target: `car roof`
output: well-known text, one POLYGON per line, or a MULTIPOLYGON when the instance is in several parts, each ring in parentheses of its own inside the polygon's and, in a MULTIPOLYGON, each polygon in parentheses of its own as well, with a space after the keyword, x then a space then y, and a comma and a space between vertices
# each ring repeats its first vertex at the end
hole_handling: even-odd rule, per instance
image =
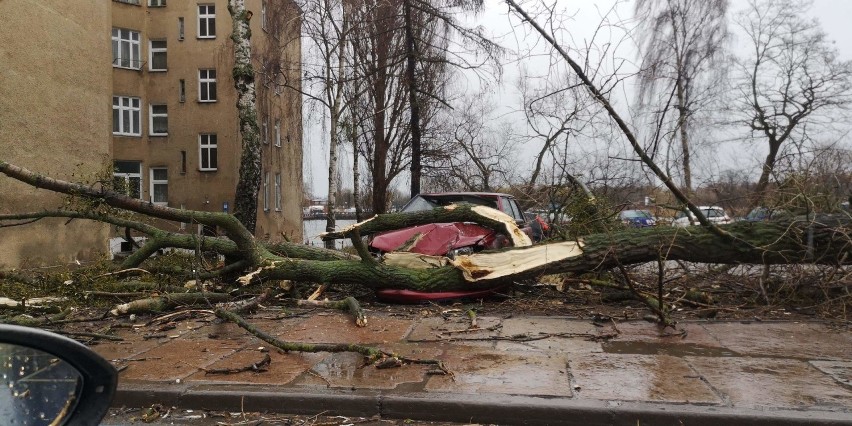
POLYGON ((430 193, 421 193, 417 195, 426 196, 450 196, 465 195, 484 196, 495 197, 502 196, 514 198, 512 195, 504 193, 488 192, 432 192, 430 193))

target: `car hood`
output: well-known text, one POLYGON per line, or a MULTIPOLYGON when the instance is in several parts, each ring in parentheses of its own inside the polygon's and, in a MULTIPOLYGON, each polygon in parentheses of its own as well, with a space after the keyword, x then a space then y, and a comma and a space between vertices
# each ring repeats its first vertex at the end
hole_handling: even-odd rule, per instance
POLYGON ((451 250, 476 244, 483 239, 493 234, 494 231, 475 224, 456 222, 451 223, 439 223, 423 225, 377 234, 372 240, 370 244, 372 248, 387 252, 398 250, 413 239, 414 243, 406 251, 428 255, 441 256, 445 255, 451 250))

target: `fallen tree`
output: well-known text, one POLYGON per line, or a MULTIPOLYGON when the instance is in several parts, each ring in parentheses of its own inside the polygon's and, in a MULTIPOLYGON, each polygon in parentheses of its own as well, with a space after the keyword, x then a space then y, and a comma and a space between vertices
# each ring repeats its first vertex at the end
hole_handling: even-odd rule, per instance
POLYGON ((598 272, 633 264, 665 260, 716 263, 786 264, 803 263, 845 265, 851 262, 850 218, 841 216, 790 219, 783 222, 740 222, 725 227, 726 238, 700 225, 687 228, 661 227, 622 230, 585 236, 578 241, 561 241, 532 246, 509 218, 494 210, 462 205, 413 214, 386 214, 360 223, 324 238, 349 238, 358 249, 359 256, 355 257, 329 250, 284 242, 270 244, 257 240, 233 215, 177 209, 155 205, 117 193, 106 187, 94 187, 58 180, 0 161, 0 173, 30 185, 98 202, 99 208, 86 211, 48 211, 0 216, 0 222, 6 226, 48 217, 95 220, 131 228, 149 237, 146 243, 119 267, 125 268, 138 265, 148 255, 162 248, 200 249, 225 255, 234 261, 214 271, 244 272, 237 282, 241 285, 259 285, 272 280, 308 281, 326 284, 357 284, 372 288, 394 288, 431 291, 492 288, 545 274, 598 272), (420 224, 451 221, 474 222, 512 237, 516 247, 494 252, 483 252, 454 259, 431 257, 410 253, 387 253, 380 262, 366 251, 362 238, 375 233, 420 224), (168 232, 139 220, 127 219, 125 212, 132 212, 153 218, 215 226, 223 230, 225 235, 220 237, 206 237, 168 232))

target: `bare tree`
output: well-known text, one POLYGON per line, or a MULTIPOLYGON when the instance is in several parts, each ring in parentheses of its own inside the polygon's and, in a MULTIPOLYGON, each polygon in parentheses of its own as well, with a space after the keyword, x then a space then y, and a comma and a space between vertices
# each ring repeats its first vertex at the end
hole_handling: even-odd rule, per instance
POLYGON ((750 2, 748 9, 738 17, 737 23, 744 31, 751 46, 751 53, 737 62, 741 75, 738 93, 741 102, 739 122, 747 127, 753 140, 766 144, 768 149, 752 201, 753 206, 760 205, 767 196, 769 181, 775 169, 779 154, 786 145, 801 145, 807 141, 807 128, 817 125, 828 128, 834 114, 847 109, 852 101, 852 61, 843 61, 837 58, 837 54, 816 20, 804 18, 811 3, 786 0, 761 0, 750 2))
POLYGON ((642 64, 640 74, 639 95, 640 101, 645 107, 651 109, 654 120, 668 127, 655 134, 670 140, 679 139, 681 172, 684 191, 688 194, 693 191, 692 170, 693 139, 692 135, 697 115, 719 92, 718 83, 725 74, 723 46, 727 37, 727 0, 638 0, 635 5, 635 13, 639 21, 642 64), (667 117, 673 110, 675 117, 671 119, 667 117))
POLYGON ((422 170, 422 139, 423 135, 421 110, 426 103, 441 102, 445 100, 442 92, 428 89, 436 86, 424 83, 424 81, 440 81, 447 68, 451 67, 470 70, 479 68, 486 63, 497 65, 497 56, 502 50, 494 43, 484 36, 481 27, 469 28, 460 23, 453 12, 457 11, 477 13, 482 9, 484 2, 480 0, 403 0, 403 28, 405 35, 406 86, 408 90, 409 112, 409 122, 411 141, 411 197, 419 193, 422 170), (470 57, 485 57, 477 63, 471 62, 470 57))
MULTIPOLYGON (((344 95, 344 87, 352 73, 347 61, 351 61, 351 51, 348 51, 348 39, 351 35, 349 8, 343 0, 308 0, 301 4, 304 12, 303 29, 311 44, 309 50, 309 59, 306 63, 304 75, 308 88, 304 93, 311 101, 317 103, 328 113, 328 135, 329 144, 328 163, 328 200, 326 208, 326 231, 330 232, 335 230, 336 224, 335 212, 339 195, 340 177, 338 162, 341 137, 341 121, 348 104, 344 95)), ((327 248, 333 248, 333 241, 326 241, 327 248)), ((321 114, 325 121, 326 114, 321 114)))
POLYGON ((493 191, 508 182, 508 170, 513 150, 517 150, 510 139, 510 131, 508 123, 495 126, 488 124, 496 121, 492 118, 493 106, 482 100, 485 95, 479 94, 465 97, 453 102, 454 110, 446 110, 438 117, 435 129, 437 133, 424 152, 424 156, 430 158, 430 164, 424 171, 424 187, 434 191, 493 191))

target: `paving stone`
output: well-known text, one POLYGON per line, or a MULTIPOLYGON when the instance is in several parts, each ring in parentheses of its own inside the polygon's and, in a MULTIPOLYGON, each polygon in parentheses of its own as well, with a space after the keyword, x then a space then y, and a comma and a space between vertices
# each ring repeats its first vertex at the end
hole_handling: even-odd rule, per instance
POLYGON ((313 366, 308 372, 294 381, 292 385, 299 387, 326 388, 342 388, 354 390, 361 389, 393 389, 402 384, 415 383, 421 383, 425 381, 427 372, 431 367, 424 365, 404 365, 400 367, 379 369, 372 365, 364 365, 364 357, 356 353, 347 352, 332 354, 313 366))
POLYGON ((566 353, 589 353, 602 352, 601 343, 590 341, 587 336, 598 336, 609 331, 594 325, 589 321, 580 321, 563 318, 541 317, 523 317, 521 318, 512 318, 504 320, 501 333, 502 337, 518 336, 522 335, 533 338, 549 334, 563 334, 567 336, 556 336, 522 342, 500 341, 496 344, 496 349, 507 351, 528 351, 532 348, 542 350, 566 353))
POLYGON ((805 361, 786 359, 762 358, 730 358, 688 357, 688 361, 715 389, 723 394, 734 407, 759 409, 774 408, 805 409, 822 408, 831 409, 852 407, 852 391, 846 390, 831 378, 805 361))
POLYGON ((141 334, 137 334, 131 331, 122 331, 115 334, 125 340, 121 341, 104 341, 96 345, 88 346, 94 351, 107 360, 113 361, 117 365, 123 365, 124 360, 138 357, 138 356, 159 345, 171 340, 167 338, 146 340, 142 338, 141 334))
POLYGON ((272 349, 267 352, 262 352, 253 347, 241 350, 226 356, 204 368, 209 370, 218 369, 241 368, 264 360, 264 354, 268 354, 271 360, 266 371, 258 372, 249 371, 227 374, 208 374, 204 371, 199 371, 186 378, 186 382, 218 382, 234 384, 269 384, 284 385, 292 381, 325 357, 327 353, 285 353, 272 349))
POLYGON ((402 340, 409 331, 412 325, 412 320, 395 318, 383 316, 368 316, 368 325, 364 327, 355 326, 352 316, 337 313, 329 315, 317 315, 307 319, 294 326, 281 330, 277 337, 283 340, 302 342, 325 343, 358 343, 367 345, 388 342, 394 342, 402 340))
POLYGON ((500 332, 499 327, 502 319, 495 317, 477 317, 478 329, 470 329, 470 318, 458 316, 448 318, 440 317, 430 317, 416 321, 413 328, 406 338, 409 341, 418 342, 451 341, 456 344, 468 345, 484 347, 494 347, 494 340, 482 340, 488 339, 492 336, 498 336, 500 332))
POLYGON ((713 391, 685 361, 676 357, 665 355, 588 354, 590 355, 570 355, 570 368, 574 385, 579 387, 576 393, 578 398, 591 399, 633 401, 646 401, 680 403, 719 404, 723 401, 713 391))
POLYGON ((852 361, 810 361, 810 364, 832 377, 836 381, 848 389, 852 390, 852 361))
POLYGON ((551 396, 570 397, 572 393, 564 355, 540 353, 521 354, 513 352, 504 352, 474 347, 457 347, 450 348, 441 356, 447 368, 452 372, 453 376, 431 376, 425 388, 429 392, 455 392, 472 394, 487 393, 541 396, 551 396))
POLYGON ((618 333, 616 337, 602 343, 603 351, 609 353, 649 355, 668 355, 680 357, 689 356, 737 356, 735 352, 722 346, 718 340, 714 337, 699 323, 691 323, 687 322, 678 324, 677 331, 670 328, 664 329, 655 324, 644 321, 617 323, 618 333))
POLYGON ((746 324, 739 322, 725 322, 721 323, 705 323, 704 328, 724 346, 742 355, 776 356, 806 359, 848 359, 852 343, 852 333, 834 330, 821 323, 797 322, 757 322, 746 324), (835 342, 829 346, 823 343, 827 341, 835 342))
POLYGON ((227 355, 232 353, 241 347, 241 342, 224 340, 193 340, 177 338, 171 341, 151 349, 144 354, 145 361, 128 363, 128 368, 119 373, 120 382, 138 381, 173 382, 179 379, 183 379, 227 355))

